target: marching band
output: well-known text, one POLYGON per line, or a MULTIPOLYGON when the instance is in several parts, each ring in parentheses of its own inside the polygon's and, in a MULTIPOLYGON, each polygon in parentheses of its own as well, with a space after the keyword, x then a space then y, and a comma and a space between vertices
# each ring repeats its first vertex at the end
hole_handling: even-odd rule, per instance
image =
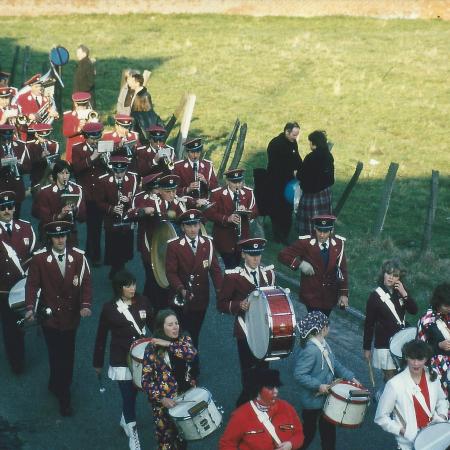
MULTIPOLYGON (((26 370, 23 320, 40 323, 47 347, 50 371, 48 390, 58 399, 61 416, 73 415, 71 396, 77 329, 81 319, 90 316, 93 297, 91 270, 104 264, 111 267, 109 274, 114 293, 112 301, 104 304, 98 326, 93 359, 94 370, 101 375, 108 333, 112 333, 108 377, 118 382, 122 400, 121 424, 131 450, 141 449, 136 423, 135 404, 139 388, 148 396, 153 411, 158 449, 185 449, 190 440, 204 439, 219 428, 223 416, 208 390, 197 385, 204 362, 198 341, 209 302, 211 277, 219 312, 235 316, 234 334, 240 363, 242 387, 237 406, 219 444, 221 449, 307 449, 318 425, 323 449, 335 450, 336 426, 355 427, 362 424, 370 395, 350 371, 337 361, 326 341, 333 307, 348 308, 349 287, 344 238, 334 233, 336 217, 331 214, 316 214, 303 228, 313 231, 288 244, 278 255, 279 261, 293 270, 300 270, 300 299, 309 314, 296 320, 288 291, 275 285, 275 266, 260 264, 267 240, 252 236, 250 224, 258 215, 254 192, 244 184, 244 168, 225 171, 226 186, 220 186, 212 162, 203 158, 203 140, 198 136, 184 142, 185 158, 176 161, 175 150, 166 143, 167 131, 161 124, 141 121, 136 128, 135 117, 121 112, 114 117, 114 130, 106 132, 97 112, 92 108, 90 92, 75 92, 72 96, 74 108, 63 114, 62 131, 67 140, 63 154, 57 141, 49 139, 53 121, 59 118, 52 96, 45 91, 50 77, 36 73, 20 90, 0 86, 0 311, 6 355, 14 374, 26 370), (279 373, 269 367, 271 360, 289 356, 295 347, 295 378, 301 396, 303 426, 293 406, 278 398, 279 373), (135 227, 137 231, 137 246, 145 274, 143 296, 136 293, 136 277, 125 269, 134 254, 135 227), (38 220, 39 246, 31 224, 20 218, 26 193, 25 174, 30 176, 33 216, 38 220), (86 250, 79 249, 79 229, 86 223, 86 250), (103 263, 100 255, 102 226, 105 238, 103 263), (294 343, 298 327, 301 345, 294 343)), ((437 288, 428 311, 420 320, 418 333, 402 335, 396 351, 390 345, 406 329, 405 314, 417 314, 419 308, 401 281, 402 270, 394 259, 383 264, 379 286, 368 299, 364 332, 364 355, 370 366, 383 370, 386 385, 380 395, 375 422, 396 436, 399 449, 421 449, 414 443, 437 422, 447 424, 450 339, 450 288, 446 284, 437 288)), ((282 231, 291 227, 282 220, 277 226, 277 241, 287 241, 282 231)), ((284 132, 296 133, 291 147, 301 127, 294 121, 284 132)), ((300 170, 301 160, 298 156, 294 170, 300 170)))

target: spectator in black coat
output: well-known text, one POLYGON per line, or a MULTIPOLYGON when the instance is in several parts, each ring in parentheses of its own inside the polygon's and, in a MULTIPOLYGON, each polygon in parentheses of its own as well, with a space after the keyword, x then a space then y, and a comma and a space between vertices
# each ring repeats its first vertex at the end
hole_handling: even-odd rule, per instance
POLYGON ((89 50, 85 45, 81 45, 77 48, 76 55, 78 60, 78 64, 74 74, 73 89, 73 93, 78 92, 89 92, 91 95, 91 105, 95 108, 95 99, 94 95, 95 87, 95 77, 96 73, 94 63, 89 57, 89 50))

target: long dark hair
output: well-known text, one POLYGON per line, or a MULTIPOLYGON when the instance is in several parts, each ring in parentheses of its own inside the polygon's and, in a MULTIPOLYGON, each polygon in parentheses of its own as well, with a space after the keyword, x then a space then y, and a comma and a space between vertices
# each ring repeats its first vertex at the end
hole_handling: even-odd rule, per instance
POLYGON ((319 150, 325 150, 329 151, 326 132, 323 130, 316 130, 314 131, 308 135, 308 140, 319 150))
POLYGON ((416 340, 412 340, 404 344, 402 348, 402 353, 403 359, 406 366, 406 359, 426 360, 425 366, 428 368, 430 379, 432 381, 436 380, 438 374, 432 369, 430 361, 431 357, 433 354, 432 348, 425 342, 416 340))
POLYGON ((122 291, 123 287, 127 287, 133 284, 136 284, 136 277, 127 270, 121 270, 115 274, 112 283, 112 287, 114 292, 115 300, 120 299, 122 295, 122 291))
POLYGON ((450 283, 442 283, 436 287, 430 300, 430 305, 435 313, 437 312, 440 306, 444 305, 446 306, 450 306, 450 283))
POLYGON ((394 258, 392 259, 385 260, 382 264, 378 280, 378 284, 383 287, 384 283, 384 273, 398 275, 400 280, 402 280, 406 273, 406 271, 401 264, 399 259, 394 258))
MULTIPOLYGON (((164 325, 166 318, 173 315, 179 320, 177 314, 173 310, 168 308, 169 309, 164 309, 159 311, 156 316, 154 320, 154 328, 153 337, 166 340, 171 339, 164 333, 164 325)), ((182 335, 180 327, 179 339, 182 335)))

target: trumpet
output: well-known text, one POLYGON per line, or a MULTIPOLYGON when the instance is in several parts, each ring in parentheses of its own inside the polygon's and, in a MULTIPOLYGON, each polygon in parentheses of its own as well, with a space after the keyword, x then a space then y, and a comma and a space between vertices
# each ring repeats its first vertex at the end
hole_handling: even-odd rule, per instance
POLYGON ((77 116, 79 120, 84 120, 91 123, 95 123, 99 122, 99 113, 96 111, 92 109, 83 109, 77 111, 77 116))

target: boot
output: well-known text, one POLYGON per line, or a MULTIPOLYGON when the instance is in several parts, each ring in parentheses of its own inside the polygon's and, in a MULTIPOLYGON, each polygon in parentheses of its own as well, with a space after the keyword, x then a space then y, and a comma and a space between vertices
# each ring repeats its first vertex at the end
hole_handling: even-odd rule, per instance
POLYGON ((131 436, 130 435, 130 433, 124 418, 124 417, 123 413, 121 416, 120 423, 120 428, 121 426, 127 437, 131 436))
POLYGON ((136 422, 131 422, 126 424, 127 427, 129 431, 129 446, 130 450, 141 450, 136 424, 136 422))

